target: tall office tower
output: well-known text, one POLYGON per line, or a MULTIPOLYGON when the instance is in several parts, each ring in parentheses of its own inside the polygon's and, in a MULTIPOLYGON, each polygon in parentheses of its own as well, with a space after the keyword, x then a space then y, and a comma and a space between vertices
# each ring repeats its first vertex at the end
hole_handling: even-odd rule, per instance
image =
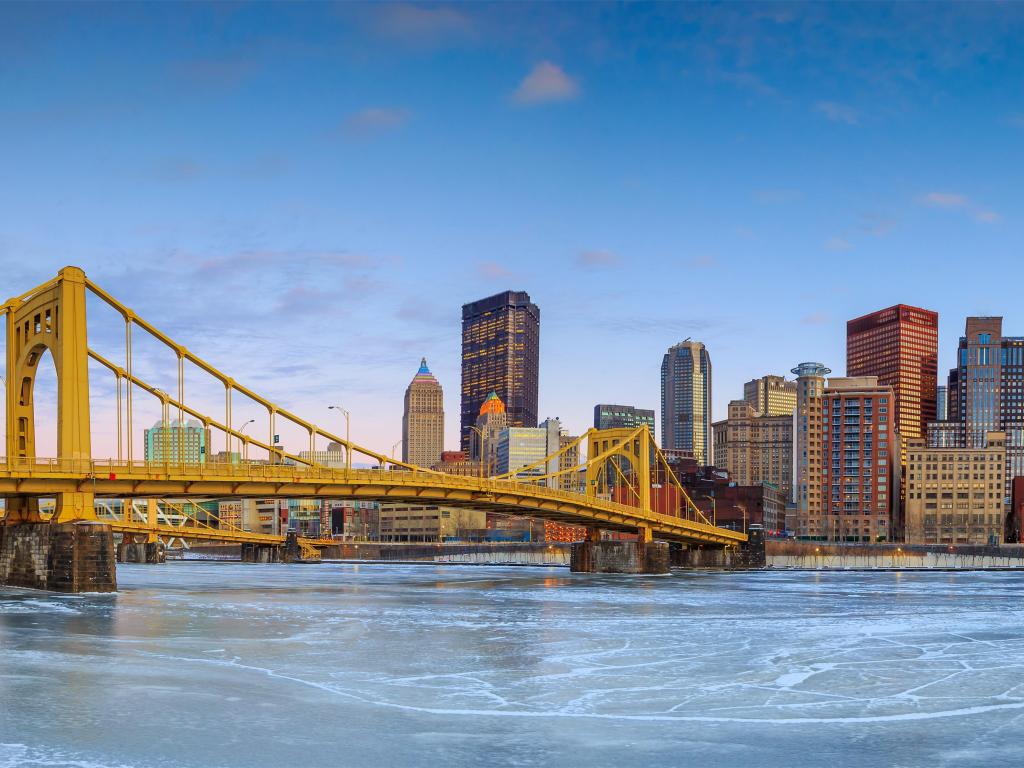
POLYGON ((847 326, 847 377, 877 376, 881 385, 893 387, 896 399, 895 415, 898 430, 904 439, 925 438, 928 422, 936 421, 936 396, 938 345, 938 313, 928 310, 900 304, 848 321, 847 326))
POLYGON ((797 395, 795 382, 786 380, 783 376, 768 375, 744 383, 743 399, 752 405, 755 410, 763 416, 791 416, 796 408, 797 395))
POLYGON ((962 417, 960 410, 959 385, 959 368, 952 368, 949 373, 947 380, 948 384, 946 397, 947 403, 947 411, 946 420, 951 421, 960 421, 962 417))
POLYGON ((812 538, 831 541, 893 541, 902 539, 902 523, 899 506, 901 474, 900 469, 901 441, 896 426, 895 408, 896 398, 892 387, 880 384, 876 376, 829 378, 822 401, 822 450, 826 459, 822 464, 821 489, 824 500, 821 517, 809 519, 809 534, 812 538))
POLYGON ((714 466, 728 470, 731 478, 741 487, 768 483, 781 491, 785 499, 791 498, 792 489, 793 414, 768 416, 760 414, 748 400, 737 400, 729 402, 727 419, 713 424, 714 466))
POLYGON ((1005 516, 1005 434, 1000 431, 987 434, 985 447, 928 447, 923 440, 909 441, 908 449, 906 504, 906 542, 916 544, 999 544, 1003 539, 1005 516))
POLYGON ((822 429, 822 406, 826 377, 832 371, 820 363, 805 362, 790 371, 797 376, 797 405, 793 418, 793 470, 792 497, 795 519, 787 521, 786 528, 801 537, 818 536, 820 531, 811 534, 811 519, 820 521, 823 510, 823 497, 821 489, 821 479, 823 468, 822 429))
POLYGON ((497 463, 497 450, 501 432, 508 427, 508 420, 505 406, 496 393, 492 392, 482 405, 475 425, 476 429, 472 431, 473 440, 471 442, 473 449, 470 455, 475 459, 484 461, 484 469, 488 476, 494 473, 497 463))
POLYGON ((655 414, 653 410, 637 408, 633 406, 608 404, 599 404, 594 406, 594 428, 599 429, 613 429, 617 428, 634 429, 646 424, 650 430, 652 437, 655 433, 655 414))
POLYGON ((946 421, 948 417, 948 387, 940 384, 936 389, 936 421, 946 421))
POLYGON ((965 336, 960 337, 957 359, 958 367, 950 376, 950 419, 961 423, 961 446, 967 448, 982 448, 986 445, 988 433, 1002 431, 1006 436, 1006 470, 1004 476, 1008 496, 1013 477, 1024 476, 1024 337, 1007 337, 1002 335, 1002 317, 967 317, 965 336), (956 399, 952 396, 955 381, 956 399))
POLYGON ((470 426, 475 424, 481 406, 490 393, 495 392, 505 404, 509 426, 532 427, 537 426, 539 371, 539 339, 540 311, 526 292, 507 291, 491 297, 463 305, 462 314, 461 448, 469 453, 472 433, 470 426))
POLYGON ((205 463, 208 458, 210 443, 210 432, 199 420, 188 420, 184 424, 176 419, 167 422, 157 421, 152 428, 144 430, 144 457, 146 461, 191 464, 205 463))
POLYGON ((712 402, 712 366, 709 354, 703 343, 688 339, 671 347, 664 356, 661 371, 662 425, 662 448, 672 450, 691 451, 699 464, 705 465, 712 460, 712 435, 711 424, 712 402))
POLYGON ((419 369, 407 388, 404 401, 403 430, 403 461, 418 466, 428 468, 439 461, 443 450, 444 430, 443 390, 437 379, 430 371, 424 357, 419 369))

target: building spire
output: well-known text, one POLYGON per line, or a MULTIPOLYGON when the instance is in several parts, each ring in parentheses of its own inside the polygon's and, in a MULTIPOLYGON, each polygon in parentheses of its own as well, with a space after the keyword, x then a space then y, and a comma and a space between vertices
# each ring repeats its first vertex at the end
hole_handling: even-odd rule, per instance
POLYGON ((427 362, 425 357, 421 358, 421 362, 418 374, 430 374, 430 371, 428 367, 427 362))

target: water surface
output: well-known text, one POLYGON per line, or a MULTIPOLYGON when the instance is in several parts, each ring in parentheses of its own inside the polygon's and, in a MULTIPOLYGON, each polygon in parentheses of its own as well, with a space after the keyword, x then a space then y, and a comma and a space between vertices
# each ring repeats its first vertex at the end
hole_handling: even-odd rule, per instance
POLYGON ((691 573, 654 577, 574 576, 563 569, 357 565, 273 565, 180 562, 157 566, 121 565, 117 595, 60 596, 0 588, 0 768, 29 766, 223 768, 334 766, 716 766, 752 768, 815 766, 979 766, 1024 764, 1024 605, 1024 576, 1011 573, 691 573))

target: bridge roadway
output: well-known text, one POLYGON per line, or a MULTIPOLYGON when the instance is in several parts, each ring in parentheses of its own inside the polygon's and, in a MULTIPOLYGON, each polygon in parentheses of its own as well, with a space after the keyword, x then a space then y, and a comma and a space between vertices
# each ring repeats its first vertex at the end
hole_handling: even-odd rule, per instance
MULTIPOLYGON (((158 463, 55 459, 0 459, 0 496, 47 496, 62 492, 89 492, 105 498, 174 497, 324 498, 442 504, 545 519, 570 524, 632 533, 648 528, 653 539, 719 547, 740 545, 747 535, 700 522, 654 512, 590 496, 519 482, 404 470, 344 469, 284 464, 205 464, 181 465, 158 463)), ((254 541, 259 534, 245 534, 237 537, 213 530, 195 538, 254 541)), ((142 523, 115 523, 115 530, 154 531, 142 523)), ((182 536, 182 528, 160 525, 156 533, 182 536)), ((282 538, 267 536, 275 542, 282 538)))

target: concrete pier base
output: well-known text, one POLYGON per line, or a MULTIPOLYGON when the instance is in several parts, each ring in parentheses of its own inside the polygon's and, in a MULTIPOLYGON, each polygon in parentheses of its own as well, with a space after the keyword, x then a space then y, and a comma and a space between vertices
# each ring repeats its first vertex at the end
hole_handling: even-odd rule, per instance
POLYGON ((585 541, 572 543, 570 566, 571 572, 590 573, 651 574, 667 573, 669 569, 669 545, 665 542, 619 541, 610 540, 606 541, 585 541))
POLYGON ((301 552, 298 541, 298 535, 296 531, 287 531, 283 552, 283 562, 289 563, 302 562, 301 552))
POLYGON ((282 547, 275 545, 248 543, 241 544, 241 561, 253 563, 274 563, 281 562, 282 558, 282 547))
POLYGON ((0 585, 14 586, 69 593, 88 592, 116 592, 115 550, 112 531, 109 525, 93 522, 82 521, 56 524, 35 522, 19 523, 0 527, 0 585))
POLYGON ((734 557, 732 551, 721 548, 706 548, 700 547, 688 548, 684 546, 678 550, 674 550, 671 565, 677 568, 709 568, 713 569, 730 568, 734 566, 734 557))

